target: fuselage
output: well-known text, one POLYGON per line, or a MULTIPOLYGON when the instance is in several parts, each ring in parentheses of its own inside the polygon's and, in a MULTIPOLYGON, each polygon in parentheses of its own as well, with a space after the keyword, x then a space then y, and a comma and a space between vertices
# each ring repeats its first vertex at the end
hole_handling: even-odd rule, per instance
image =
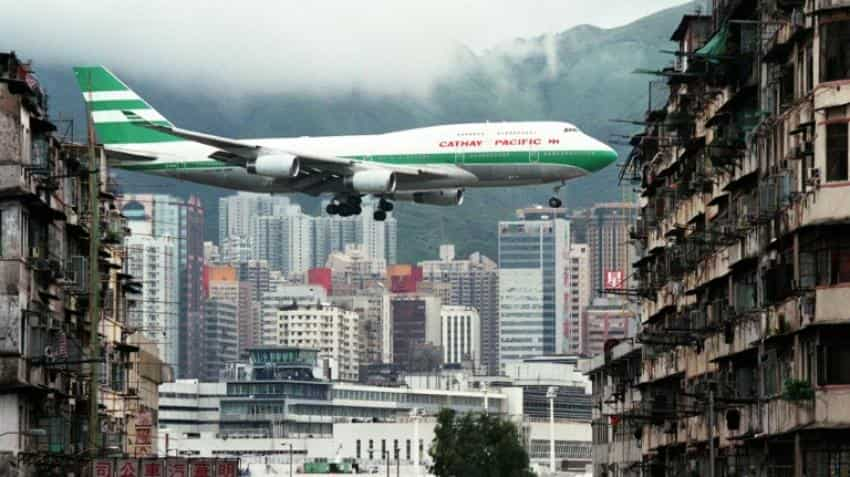
MULTIPOLYGON (((604 168, 617 158, 616 152, 605 144, 583 133, 572 124, 563 122, 493 122, 434 126, 370 135, 251 139, 244 142, 272 149, 295 151, 309 151, 314 154, 380 163, 446 168, 455 172, 444 179, 409 178, 398 182, 398 191, 539 184, 578 178, 604 168)), ((235 189, 262 192, 292 192, 289 181, 249 173, 243 168, 209 158, 216 149, 188 141, 174 141, 152 145, 139 144, 125 145, 137 150, 154 147, 157 160, 150 162, 120 162, 117 167, 174 177, 200 183, 235 189)))

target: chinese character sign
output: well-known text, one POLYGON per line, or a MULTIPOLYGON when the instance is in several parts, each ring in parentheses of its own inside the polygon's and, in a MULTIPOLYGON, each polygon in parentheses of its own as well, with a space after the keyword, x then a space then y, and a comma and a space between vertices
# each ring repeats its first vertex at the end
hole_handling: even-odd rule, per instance
POLYGON ((117 466, 116 464, 117 472, 117 477, 138 477, 138 466, 139 462, 135 459, 117 460, 117 466))
POLYGON ((606 270, 604 277, 604 289, 621 289, 625 287, 625 275, 623 270, 606 270))
POLYGON ((191 461, 190 466, 190 470, 189 477, 213 477, 213 467, 212 462, 206 459, 197 459, 191 461))
POLYGON ((166 477, 189 477, 188 464, 185 459, 168 459, 166 465, 166 477))
POLYGON ((101 460, 95 460, 92 468, 93 470, 93 477, 113 477, 114 463, 112 460, 99 459, 101 460))
POLYGON ((217 461, 216 466, 216 477, 237 477, 238 473, 238 461, 234 460, 228 460, 224 461, 217 461))
POLYGON ((165 462, 162 460, 156 460, 153 459, 149 460, 141 460, 141 477, 165 477, 165 462))

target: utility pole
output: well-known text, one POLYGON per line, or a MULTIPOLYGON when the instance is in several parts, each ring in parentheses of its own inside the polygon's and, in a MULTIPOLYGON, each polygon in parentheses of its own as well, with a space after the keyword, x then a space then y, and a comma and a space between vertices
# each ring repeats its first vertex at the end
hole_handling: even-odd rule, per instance
POLYGON ((708 420, 709 432, 709 449, 710 453, 709 470, 709 477, 715 477, 715 454, 716 454, 714 438, 715 416, 714 389, 713 385, 710 385, 708 394, 709 404, 708 420))
MULTIPOLYGON (((90 211, 89 264, 89 308, 90 334, 89 338, 90 360, 93 360, 90 365, 91 382, 89 392, 88 447, 96 454, 98 447, 97 443, 99 434, 98 401, 100 345, 99 340, 99 301, 100 289, 99 264, 100 233, 99 174, 99 163, 96 153, 91 111, 89 109, 87 117, 89 168, 89 207, 90 211)), ((90 91, 88 104, 91 104, 92 95, 90 91)))
POLYGON ((390 477, 390 455, 389 451, 385 451, 385 455, 384 456, 386 460, 386 477, 390 477))
POLYGON ((293 451, 293 444, 289 442, 289 473, 290 477, 293 477, 293 460, 294 456, 293 451))

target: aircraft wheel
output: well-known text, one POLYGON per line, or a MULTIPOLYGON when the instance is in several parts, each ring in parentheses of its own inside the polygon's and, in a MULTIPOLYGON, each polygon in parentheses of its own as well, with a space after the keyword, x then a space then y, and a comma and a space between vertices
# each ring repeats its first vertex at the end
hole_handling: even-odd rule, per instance
POLYGON ((337 203, 332 202, 327 205, 325 210, 328 215, 336 215, 340 213, 340 207, 337 203))
POLYGON ((356 205, 352 207, 352 215, 360 215, 362 212, 362 208, 360 205, 356 205))
POLYGON ((382 221, 386 220, 387 216, 387 215, 386 211, 382 210, 377 210, 373 213, 373 217, 375 221, 382 221))
POLYGON ((379 200, 378 208, 383 211, 388 212, 392 212, 394 208, 394 204, 384 199, 379 200))
POLYGON ((560 198, 556 197, 551 197, 548 202, 549 206, 552 208, 560 208, 563 204, 560 198))

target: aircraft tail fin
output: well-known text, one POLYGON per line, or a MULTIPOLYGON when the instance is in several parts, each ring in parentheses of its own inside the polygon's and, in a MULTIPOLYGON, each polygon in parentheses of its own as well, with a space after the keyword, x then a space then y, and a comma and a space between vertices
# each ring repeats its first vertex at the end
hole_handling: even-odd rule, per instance
POLYGON ((151 123, 164 126, 172 126, 171 123, 104 66, 79 66, 73 68, 76 80, 86 102, 99 142, 105 145, 118 145, 122 146, 183 141, 184 139, 159 131, 141 126, 132 117, 141 118, 151 123))

